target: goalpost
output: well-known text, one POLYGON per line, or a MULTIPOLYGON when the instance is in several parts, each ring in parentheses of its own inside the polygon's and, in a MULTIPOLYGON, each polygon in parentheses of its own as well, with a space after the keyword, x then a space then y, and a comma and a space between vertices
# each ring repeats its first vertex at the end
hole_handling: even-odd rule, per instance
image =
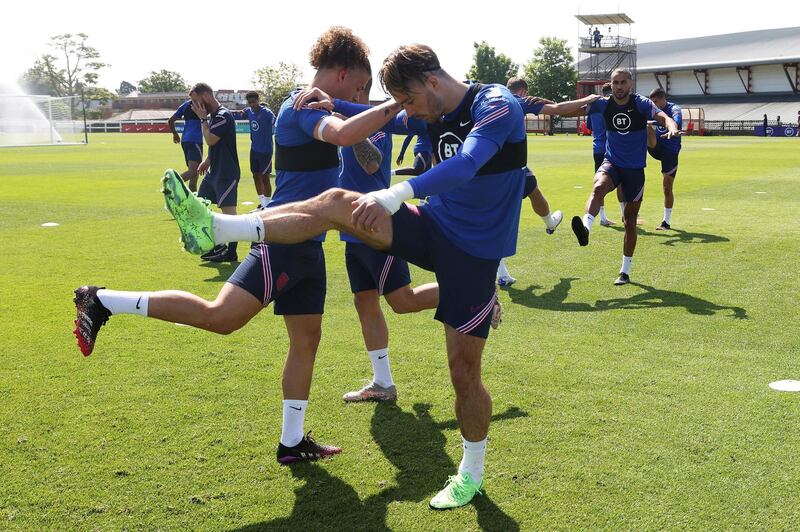
POLYGON ((0 94, 0 147, 87 144, 88 140, 85 123, 85 112, 83 100, 80 96, 54 97, 43 95, 9 94, 0 94))

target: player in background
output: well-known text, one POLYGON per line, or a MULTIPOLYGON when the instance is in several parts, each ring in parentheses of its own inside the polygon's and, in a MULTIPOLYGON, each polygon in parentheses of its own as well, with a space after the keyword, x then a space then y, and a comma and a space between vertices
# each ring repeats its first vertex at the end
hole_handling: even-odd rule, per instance
POLYGON ((173 136, 173 142, 176 144, 180 143, 183 151, 187 168, 180 176, 188 183, 189 189, 193 192, 197 191, 198 167, 203 159, 203 137, 200 120, 191 108, 191 98, 182 103, 168 121, 169 128, 173 136), (176 130, 175 122, 180 119, 184 119, 184 127, 180 136, 176 130))
MULTIPOLYGON (((402 167, 393 171, 393 175, 405 175, 416 176, 430 169, 432 165, 432 150, 430 140, 424 135, 419 135, 413 149, 414 160, 412 167, 402 167)), ((398 166, 403 162, 405 153, 414 135, 407 135, 404 140, 399 154, 396 161, 398 166)))
MULTIPOLYGON (((668 138, 663 136, 666 130, 663 126, 649 124, 647 131, 648 152, 654 158, 661 161, 661 169, 663 180, 664 204, 664 213, 663 220, 656 230, 670 230, 672 210, 674 203, 673 185, 677 174, 679 153, 681 149, 681 135, 668 138)), ((656 107, 672 118, 677 125, 678 129, 682 129, 682 110, 678 105, 667 101, 667 95, 663 88, 659 87, 651 90, 650 97, 656 107)))
POLYGON ((249 91, 245 96, 248 106, 240 111, 234 111, 233 114, 236 119, 248 119, 250 126, 251 147, 250 154, 250 167, 253 177, 255 188, 259 198, 259 206, 263 208, 268 204, 272 194, 272 188, 270 180, 270 176, 272 169, 273 143, 273 130, 275 119, 273 112, 264 104, 260 102, 260 94, 255 91, 249 91))
POLYGON ((625 229, 622 268, 614 284, 623 285, 630 282, 629 275, 637 238, 636 222, 644 191, 647 150, 647 121, 653 119, 666 128, 665 138, 672 138, 680 133, 673 119, 655 106, 651 100, 633 92, 633 81, 630 71, 618 68, 611 75, 612 97, 593 102, 586 111, 588 116, 599 114, 604 117, 607 133, 605 159, 596 173, 592 191, 587 201, 583 218, 576 216, 572 218, 572 228, 581 247, 588 245, 591 228, 599 209, 600 199, 617 187, 621 187, 625 203, 623 221, 625 229))
MULTIPOLYGON (((408 265, 404 260, 371 248, 347 232, 341 232, 340 237, 345 243, 345 262, 355 307, 359 318, 362 334, 373 371, 372 380, 361 389, 344 394, 343 399, 348 402, 372 401, 394 401, 397 397, 397 390, 392 376, 390 364, 388 328, 379 302, 382 295, 394 312, 401 314, 436 308, 439 298, 437 283, 425 284, 412 289, 408 265)), ((340 150, 342 165, 339 182, 340 188, 365 193, 388 188, 391 184, 392 135, 396 132, 394 119, 365 140, 351 147, 345 147, 340 150)), ((356 103, 368 105, 370 82, 356 103)))
MULTIPOLYGON (((276 315, 283 316, 289 338, 289 349, 283 373, 283 423, 276 457, 280 464, 323 458, 341 452, 339 448, 316 443, 303 429, 315 359, 321 336, 321 324, 326 292, 325 261, 321 243, 325 229, 303 233, 301 238, 282 244, 255 245, 212 302, 183 291, 133 292, 110 290, 95 286, 84 286, 74 290, 77 315, 75 332, 81 352, 87 357, 94 348, 99 329, 114 315, 133 314, 188 325, 219 334, 229 334, 242 327, 272 301, 276 315)), ((397 111, 388 112, 392 104, 383 105, 374 115, 358 117, 347 122, 336 121, 329 113, 303 105, 296 109, 293 105, 299 93, 295 91, 283 103, 276 121, 276 189, 268 208, 258 211, 281 214, 283 204, 295 205, 337 186, 339 170, 338 145, 353 145, 384 125, 397 111), (322 130, 326 130, 324 142, 320 140, 322 130)), ((207 222, 214 220, 216 225, 195 224, 182 238, 185 248, 199 254, 228 241, 260 242, 264 239, 263 226, 257 213, 237 216, 212 213, 205 203, 189 192, 176 172, 168 170, 163 180, 164 193, 171 212, 180 219, 189 214, 202 214, 207 222), (248 231, 247 236, 240 239, 230 225, 239 229, 244 225, 248 231)), ((348 29, 334 26, 319 37, 310 54, 310 63, 317 70, 312 83, 330 94, 348 100, 356 98, 369 79, 371 69, 365 44, 348 29)), ((348 217, 353 209, 348 201, 348 217)))
MULTIPOLYGON (((202 135, 205 142, 210 148, 205 159, 198 167, 198 173, 204 176, 197 193, 200 198, 204 198, 217 205, 224 214, 235 215, 237 210, 238 188, 240 173, 237 145, 235 120, 232 113, 217 100, 210 86, 204 83, 197 83, 190 92, 192 99, 192 110, 200 119, 202 135)), ((233 241, 221 247, 217 247, 201 257, 205 260, 212 262, 234 262, 238 260, 237 247, 239 242, 233 241)))

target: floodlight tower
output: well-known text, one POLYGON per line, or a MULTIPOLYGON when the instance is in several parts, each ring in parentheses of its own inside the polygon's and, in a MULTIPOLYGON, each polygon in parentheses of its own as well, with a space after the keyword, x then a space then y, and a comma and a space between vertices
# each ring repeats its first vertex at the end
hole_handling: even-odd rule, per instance
POLYGON ((577 98, 581 98, 590 94, 600 93, 602 85, 610 81, 611 73, 618 68, 625 68, 631 71, 634 81, 636 77, 636 41, 631 35, 631 25, 635 22, 623 12, 613 14, 585 15, 575 15, 583 26, 579 39, 577 98), (621 30, 628 35, 623 37, 621 30))

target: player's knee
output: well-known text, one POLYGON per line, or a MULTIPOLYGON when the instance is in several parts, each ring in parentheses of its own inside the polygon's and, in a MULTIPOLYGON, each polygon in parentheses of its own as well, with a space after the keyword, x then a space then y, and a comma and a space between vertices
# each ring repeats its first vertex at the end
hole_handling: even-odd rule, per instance
POLYGON ((461 393, 465 393, 472 389, 480 383, 480 365, 479 361, 470 361, 460 357, 452 357, 449 362, 451 381, 457 394, 461 393))
POLYGON ((345 200, 347 196, 350 192, 346 190, 339 188, 331 188, 322 193, 321 200, 327 205, 337 205, 341 203, 345 200))
POLYGON ((321 327, 312 327, 304 330, 302 334, 293 335, 290 339, 290 347, 293 351, 306 353, 315 354, 321 340, 321 327))
POLYGON ((212 307, 207 320, 205 329, 220 335, 228 335, 240 329, 245 324, 218 307, 212 307))
POLYGON ((411 293, 407 293, 401 289, 393 292, 391 297, 386 298, 387 302, 395 314, 402 314, 414 312, 415 308, 411 293))

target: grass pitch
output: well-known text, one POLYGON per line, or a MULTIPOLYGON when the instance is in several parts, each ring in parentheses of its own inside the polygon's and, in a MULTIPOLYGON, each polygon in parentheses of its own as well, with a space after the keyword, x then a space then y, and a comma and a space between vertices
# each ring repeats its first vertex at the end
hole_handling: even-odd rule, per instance
MULTIPOLYGON (((410 316, 388 315, 393 372, 401 395, 397 405, 343 405, 341 393, 360 386, 370 373, 345 273, 342 245, 332 233, 325 247, 329 274, 327 306, 306 425, 321 441, 341 445, 345 452, 332 460, 288 468, 274 462, 281 417, 280 375, 288 343, 282 322, 268 308, 243 329, 226 337, 133 316, 113 317, 101 333, 93 356, 83 359, 72 335, 72 289, 86 283, 135 290, 182 289, 213 299, 233 267, 205 265, 179 249, 177 228, 163 207, 158 181, 165 167, 182 167, 182 154, 166 135, 92 135, 88 146, 0 150, 0 323, 3 331, 0 376, 0 529, 206 529, 342 530, 727 529, 791 529, 799 522, 800 395, 770 391, 769 381, 800 377, 797 263, 799 147, 797 139, 685 138, 677 182, 672 232, 654 232, 662 213, 659 164, 649 159, 640 237, 632 272, 633 286, 611 286, 621 262, 622 232, 596 226, 589 248, 579 248, 569 228, 569 216, 581 212, 590 188, 593 165, 589 138, 529 138, 529 160, 552 207, 564 210, 566 223, 551 237, 526 203, 520 227, 518 254, 508 262, 519 283, 501 293, 506 321, 487 343, 483 374, 494 399, 484 496, 460 511, 432 512, 426 503, 454 470, 461 454, 441 327, 428 312, 410 316)), ((243 176, 239 201, 257 201, 251 182, 243 176)), ((247 136, 241 135, 239 156, 246 171, 247 136)), ((432 280, 430 273, 413 269, 414 283, 432 280)), ((609 199, 609 216, 619 222, 617 201, 609 199)))

